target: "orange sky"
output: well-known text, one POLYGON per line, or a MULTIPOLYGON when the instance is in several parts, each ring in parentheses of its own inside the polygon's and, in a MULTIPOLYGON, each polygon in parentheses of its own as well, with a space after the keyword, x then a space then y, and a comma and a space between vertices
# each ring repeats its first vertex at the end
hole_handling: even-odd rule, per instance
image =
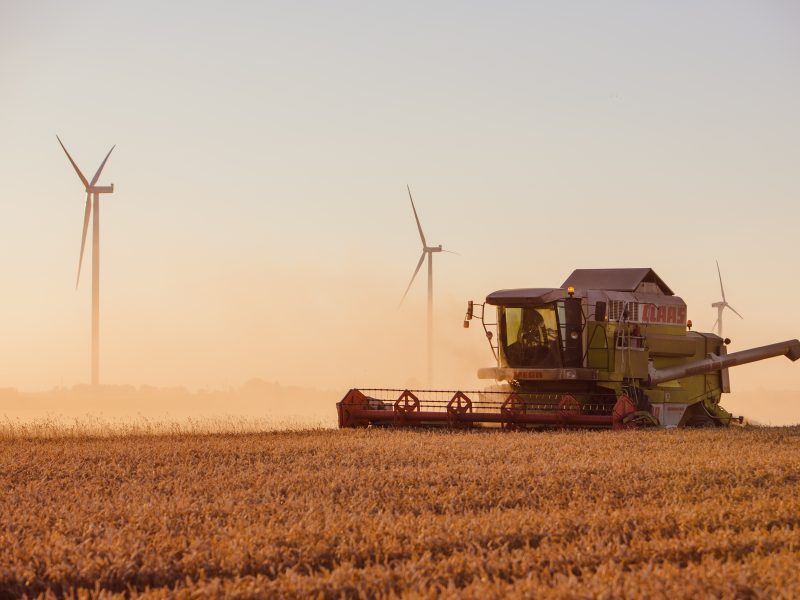
MULTIPOLYGON (((794 267, 800 191, 796 162, 800 132, 800 39, 796 34, 800 10, 792 4, 634 6, 434 5, 240 6, 232 11, 194 5, 52 3, 0 7, 0 82, 4 88, 0 149, 0 270, 4 277, 0 385, 32 390, 85 382, 89 369, 90 262, 84 263, 84 282, 74 291, 84 193, 56 141, 58 132, 82 169, 91 174, 112 144, 118 144, 100 183, 116 183, 115 193, 102 199, 102 381, 202 387, 237 385, 252 377, 340 390, 357 385, 413 386, 424 381, 424 270, 401 310, 395 308, 419 255, 419 242, 404 188, 410 182, 429 241, 461 253, 436 256, 436 386, 473 387, 475 370, 492 362, 481 332, 460 327, 466 301, 505 287, 556 286, 576 267, 652 266, 686 302, 697 329, 709 330, 718 294, 714 259, 720 260, 729 301, 746 319, 729 315, 725 325, 733 350, 800 336, 800 320, 790 300, 800 294, 794 267)), ((733 371, 734 390, 799 390, 800 366, 779 358, 733 371)))

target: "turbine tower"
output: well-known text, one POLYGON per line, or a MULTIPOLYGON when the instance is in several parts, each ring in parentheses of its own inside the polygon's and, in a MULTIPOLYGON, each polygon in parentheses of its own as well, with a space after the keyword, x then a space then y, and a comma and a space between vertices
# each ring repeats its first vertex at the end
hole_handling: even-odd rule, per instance
POLYGON ((722 335, 722 330, 723 312, 725 308, 729 308, 734 313, 742 319, 744 318, 726 301, 724 289, 721 277, 721 274, 718 261, 716 261, 720 285, 722 300, 711 304, 711 306, 717 309, 717 319, 712 327, 717 326, 717 332, 720 338, 722 335))
POLYGON ((111 148, 90 182, 86 179, 58 136, 58 141, 85 188, 87 196, 86 200, 80 254, 76 282, 76 289, 78 287, 90 216, 94 217, 92 221, 92 335, 91 358, 91 385, 96 386, 99 382, 99 254, 100 250, 99 223, 100 195, 113 193, 114 189, 113 183, 109 186, 100 186, 96 185, 102 171, 115 145, 111 148))
POLYGON ((432 384, 433 368, 433 267, 432 257, 434 253, 443 252, 451 252, 443 249, 442 245, 434 246, 430 246, 427 244, 413 200, 408 184, 407 186, 409 197, 422 244, 422 253, 409 283, 400 302, 402 304, 408 292, 426 257, 428 258, 427 270, 428 274, 427 289, 427 374, 428 386, 432 384))

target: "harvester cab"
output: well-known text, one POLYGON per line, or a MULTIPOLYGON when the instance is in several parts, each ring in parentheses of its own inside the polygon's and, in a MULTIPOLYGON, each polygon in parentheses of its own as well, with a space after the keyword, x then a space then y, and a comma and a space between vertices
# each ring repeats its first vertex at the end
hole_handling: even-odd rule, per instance
POLYGON ((479 392, 433 392, 402 390, 351 390, 339 406, 340 426, 379 425, 447 425, 461 427, 492 424, 516 428, 556 427, 715 426, 732 424, 733 416, 719 405, 722 393, 730 391, 728 367, 784 355, 794 361, 800 358, 800 342, 794 340, 727 354, 727 342, 715 334, 692 331, 685 304, 652 269, 577 269, 560 287, 499 290, 488 295, 484 303, 469 302, 464 323, 466 328, 475 317, 481 321, 497 365, 478 370, 478 377, 501 383, 479 392), (383 409, 366 414, 360 407, 374 406, 375 396, 381 396, 383 409), (394 392, 400 395, 392 402, 394 392))
MULTIPOLYGON (((479 371, 479 378, 519 382, 549 380, 573 381, 577 387, 587 387, 580 381, 595 381, 598 370, 605 370, 629 379, 641 379, 646 376, 650 355, 647 344, 648 339, 670 346, 667 350, 674 355, 685 353, 693 345, 685 339, 687 332, 687 307, 651 269, 608 269, 604 270, 577 270, 558 288, 528 288, 496 291, 490 294, 483 305, 481 318, 486 327, 494 326, 497 331, 496 367, 479 371), (486 305, 496 306, 496 322, 490 325, 485 324, 486 305)), ((710 351, 720 351, 712 339, 710 351)))

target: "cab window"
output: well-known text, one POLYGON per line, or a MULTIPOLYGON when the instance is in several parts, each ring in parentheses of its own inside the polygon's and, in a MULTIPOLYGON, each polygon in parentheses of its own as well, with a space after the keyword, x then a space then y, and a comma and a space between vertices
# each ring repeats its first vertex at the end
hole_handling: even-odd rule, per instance
POLYGON ((501 311, 501 342, 508 365, 512 367, 558 367, 562 366, 558 320, 554 304, 538 307, 504 307, 501 311))

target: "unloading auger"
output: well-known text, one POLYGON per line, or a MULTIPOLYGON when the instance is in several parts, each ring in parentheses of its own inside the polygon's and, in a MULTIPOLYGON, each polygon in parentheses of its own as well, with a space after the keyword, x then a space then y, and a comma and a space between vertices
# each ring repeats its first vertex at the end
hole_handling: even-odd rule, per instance
POLYGON ((484 303, 469 302, 464 323, 466 328, 475 317, 480 319, 496 361, 496 367, 479 369, 477 377, 498 382, 483 391, 449 391, 386 389, 351 389, 337 405, 339 427, 395 426, 444 426, 458 428, 489 426, 518 429, 557 427, 562 428, 600 428, 722 426, 741 421, 720 406, 721 395, 731 391, 728 368, 783 355, 795 362, 800 356, 800 342, 796 339, 727 354, 728 340, 711 333, 692 332, 686 305, 650 268, 634 269, 578 269, 558 288, 534 288, 503 290, 489 294, 484 303), (496 321, 489 323, 490 307, 496 307, 496 321))

